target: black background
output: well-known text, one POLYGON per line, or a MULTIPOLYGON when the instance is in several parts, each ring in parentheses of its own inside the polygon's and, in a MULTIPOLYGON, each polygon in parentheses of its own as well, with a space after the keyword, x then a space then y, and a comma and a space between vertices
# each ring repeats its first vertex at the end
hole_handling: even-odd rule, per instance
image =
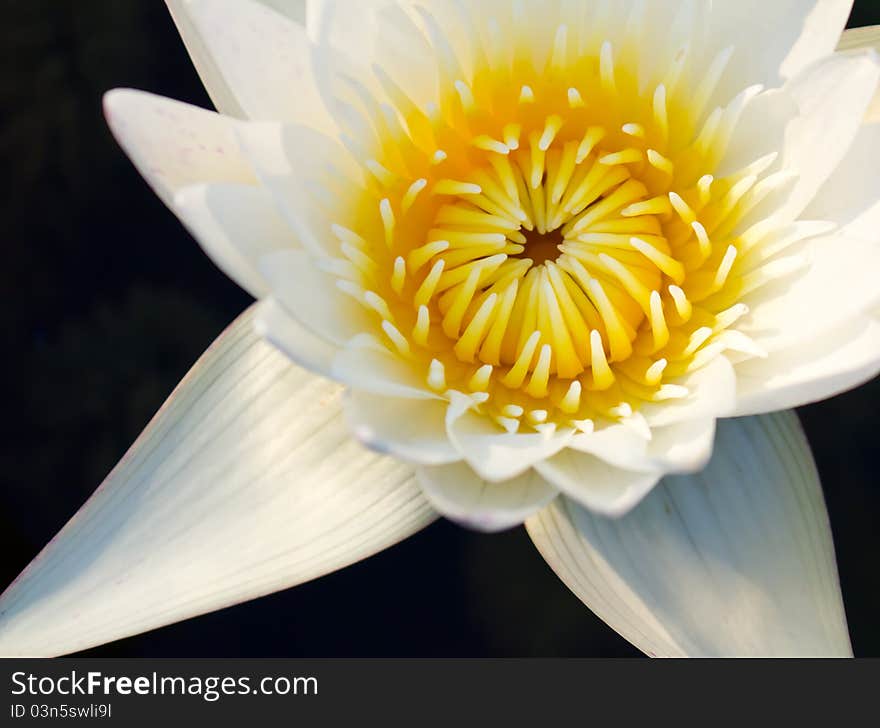
MULTIPOLYGON (((249 304, 249 299, 212 264, 147 187, 110 137, 100 111, 101 93, 118 85, 140 88, 204 106, 210 105, 162 2, 137 0, 4 0, 0 73, 0 160, 3 182, 0 330, 4 340, 0 458, 0 587, 8 583, 72 514, 118 460, 180 378, 226 323, 249 304)), ((535 551, 522 528, 493 537, 474 534, 442 521, 405 543, 370 560, 295 589, 89 651, 92 656, 624 656, 638 652, 601 623, 559 582, 535 551)), ((880 549, 875 528, 880 512, 876 457, 880 380, 859 390, 801 411, 823 480, 836 541, 842 583, 855 652, 861 656, 880 656, 880 549)), ((856 0, 851 25, 880 24, 880 2, 856 0)))

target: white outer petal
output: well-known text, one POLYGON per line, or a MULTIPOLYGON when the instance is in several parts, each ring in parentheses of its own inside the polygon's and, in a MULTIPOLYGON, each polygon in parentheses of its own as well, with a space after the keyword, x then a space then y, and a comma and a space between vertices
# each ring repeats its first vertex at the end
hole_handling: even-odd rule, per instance
POLYGON ((298 244, 293 232, 278 214, 271 196, 265 189, 251 185, 227 184, 194 185, 183 188, 176 193, 173 200, 173 209, 210 257, 225 274, 256 298, 261 298, 269 292, 269 285, 257 266, 261 257, 275 251, 296 248, 298 244))
MULTIPOLYGON (((616 452, 609 453, 598 440, 589 451, 582 445, 577 449, 570 447, 534 466, 544 477, 561 491, 594 512, 611 517, 620 517, 636 506, 665 474, 695 472, 703 468, 711 457, 715 432, 715 420, 709 419, 689 421, 653 430, 651 439, 640 446, 637 439, 631 451, 620 450, 614 442, 616 452)), ((572 443, 581 438, 591 437, 584 435, 573 438, 572 443)))
POLYGON ((346 416, 353 433, 363 444, 379 452, 417 464, 428 465, 443 465, 461 460, 461 456, 450 442, 446 433, 445 422, 447 403, 443 400, 405 399, 375 395, 362 391, 352 390, 347 393, 344 407, 346 416))
POLYGON ((787 412, 720 423, 715 459, 701 475, 669 477, 636 509, 619 521, 597 517, 563 497, 527 522, 527 529, 543 556, 571 590, 600 617, 638 648, 652 656, 847 656, 851 654, 828 519, 816 470, 806 441, 793 413, 787 412))
POLYGON ((873 50, 855 55, 835 55, 818 62, 792 79, 785 87, 786 92, 796 101, 800 116, 786 128, 783 152, 784 169, 796 171, 799 175, 791 199, 786 203, 794 214, 800 214, 845 156, 856 136, 880 82, 880 57, 873 50))
POLYGON ((296 233, 303 246, 316 256, 338 252, 339 242, 333 235, 333 224, 357 226, 348 218, 361 210, 358 183, 363 180, 363 172, 335 138, 301 125, 263 122, 237 123, 235 130, 243 151, 261 182, 273 196, 281 214, 296 233))
POLYGON ((342 346, 353 337, 373 328, 376 315, 366 310, 364 306, 337 288, 335 277, 318 269, 313 258, 305 250, 286 250, 267 254, 259 260, 258 267, 274 296, 299 323, 319 337, 336 346, 342 346))
POLYGON ((610 517, 619 517, 630 511, 645 497, 661 478, 661 473, 628 471, 611 465, 597 457, 566 448, 553 457, 535 464, 535 469, 564 494, 595 513, 610 517))
POLYGON ((293 586, 360 560, 414 533, 437 517, 420 493, 411 468, 362 448, 349 435, 341 414, 339 387, 301 371, 259 339, 252 329, 252 310, 237 320, 200 360, 97 492, 0 598, 0 655, 55 655, 75 651, 164 625, 293 586))
POLYGON ((537 463, 556 454, 569 443, 574 434, 573 428, 560 427, 551 432, 507 433, 485 416, 471 411, 473 402, 470 398, 458 392, 450 392, 451 400, 447 413, 446 424, 449 439, 464 459, 481 479, 491 482, 505 481, 522 475, 537 463))
POLYGON ((335 126, 319 97, 311 64, 311 49, 304 27, 257 0, 166 0, 193 61, 208 91, 219 110, 232 116, 257 120, 285 120, 331 131, 335 126))
POLYGON ((173 195, 182 188, 193 184, 214 183, 256 184, 256 178, 249 163, 242 154, 235 136, 232 121, 214 112, 145 92, 129 89, 115 89, 104 94, 103 104, 106 120, 115 138, 153 190, 168 206, 173 208, 173 195))
POLYGON ((512 479, 501 482, 489 482, 482 479, 465 463, 455 463, 450 465, 420 467, 417 471, 419 482, 426 497, 437 510, 448 518, 475 529, 490 532, 505 530, 521 523, 557 496, 557 490, 549 484, 536 471, 530 470, 512 479))
MULTIPOLYGON (((871 48, 880 52, 880 26, 876 25, 871 27, 855 28, 844 31, 837 49, 842 52, 857 51, 864 48, 871 48)), ((880 122, 880 90, 879 88, 866 115, 865 122, 880 122)))
POLYGON ((736 376, 734 368, 726 356, 720 355, 707 365, 673 382, 690 390, 690 395, 684 399, 645 404, 640 410, 652 428, 673 425, 691 420, 703 420, 730 416, 734 412, 736 405, 736 376))
POLYGON ((744 362, 737 367, 738 402, 736 416, 748 415, 801 406, 825 399, 861 385, 880 374, 880 323, 877 319, 862 317, 839 327, 831 333, 775 353, 770 359, 744 362))
POLYGON ((804 213, 806 218, 828 220, 840 227, 832 233, 799 243, 797 253, 809 261, 809 268, 792 280, 775 281, 745 299, 752 311, 737 327, 770 353, 766 367, 772 367, 778 353, 794 347, 808 347, 819 338, 838 339, 837 330, 849 325, 880 299, 876 280, 880 265, 880 178, 876 173, 877 162, 880 157, 880 124, 873 123, 862 126, 848 153, 804 213))
POLYGON ((254 313, 254 327, 258 334, 296 364, 327 378, 331 378, 332 363, 338 349, 304 327, 286 311, 278 301, 270 297, 263 300, 254 313))
POLYGON ((745 84, 759 82, 771 87, 782 79, 792 77, 814 61, 831 53, 837 44, 851 10, 852 0, 775 0, 769 3, 762 0, 715 0, 710 14, 712 27, 710 42, 718 50, 732 44, 739 49, 733 61, 737 72, 731 76, 730 82, 741 87, 745 84))

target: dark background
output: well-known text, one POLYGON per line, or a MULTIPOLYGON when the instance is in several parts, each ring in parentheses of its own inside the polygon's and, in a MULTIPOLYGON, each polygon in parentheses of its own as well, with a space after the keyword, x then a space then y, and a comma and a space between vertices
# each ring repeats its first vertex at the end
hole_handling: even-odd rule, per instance
MULTIPOLYGON (((0 430, 0 588, 11 581, 104 478, 184 373, 229 320, 250 304, 249 298, 215 268, 146 185, 110 137, 100 111, 101 93, 118 85, 140 88, 204 106, 210 105, 162 2, 155 0, 1 0, 0 151, 4 188, 0 201, 4 255, 0 270, 0 319, 4 346, 0 430)), ((485 537, 441 521, 403 544, 365 562, 291 590, 89 651, 95 656, 624 656, 639 654, 589 612, 548 569, 522 529, 485 537)), ((800 411, 823 478, 834 534, 855 655, 880 657, 880 548, 874 528, 880 514, 877 456, 879 380, 859 390, 800 411)), ((880 1, 856 0, 851 26, 880 24, 880 1)))

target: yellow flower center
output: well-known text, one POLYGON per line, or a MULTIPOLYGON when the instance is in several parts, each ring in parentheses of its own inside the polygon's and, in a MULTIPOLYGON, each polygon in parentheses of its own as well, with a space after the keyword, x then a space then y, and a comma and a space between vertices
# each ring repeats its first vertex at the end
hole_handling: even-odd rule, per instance
POLYGON ((687 396, 687 389, 670 382, 706 364, 730 344, 724 333, 747 309, 736 301, 761 282, 749 255, 762 233, 758 228, 739 235, 738 225, 779 181, 772 176, 759 182, 772 157, 720 180, 713 176, 732 132, 736 109, 705 109, 727 60, 723 53, 691 94, 675 94, 682 66, 673 64, 664 82, 644 91, 626 63, 617 63, 610 43, 603 43, 592 53, 573 54, 561 26, 546 65, 537 69, 527 54, 485 59, 468 78, 445 75, 436 105, 419 109, 383 72, 377 75, 392 105, 376 106, 373 120, 380 139, 374 158, 363 161, 368 181, 354 228, 334 227, 348 262, 340 287, 376 314, 377 335, 393 350, 411 362, 431 389, 441 394, 451 389, 474 394, 478 408, 511 433, 560 422, 585 427, 597 418, 623 419, 644 404, 687 396))

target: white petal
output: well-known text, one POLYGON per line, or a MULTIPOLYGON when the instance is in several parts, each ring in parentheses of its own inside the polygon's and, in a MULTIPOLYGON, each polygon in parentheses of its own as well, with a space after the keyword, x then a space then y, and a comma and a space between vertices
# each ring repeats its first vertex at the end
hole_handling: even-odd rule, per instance
POLYGON ((635 459, 641 459, 645 457, 649 441, 646 434, 624 424, 615 423, 597 427, 592 433, 579 432, 568 442, 568 447, 583 453, 593 455, 612 465, 624 468, 635 459))
POLYGON ((783 280, 769 284, 745 299, 751 310, 750 315, 739 324, 739 328, 770 353, 796 346, 809 346, 820 337, 836 337, 835 329, 849 324, 880 299, 876 280, 880 262, 880 180, 876 172, 876 161, 880 152, 880 124, 869 124, 861 128, 849 152, 804 213, 806 218, 829 220, 841 227, 832 233, 804 241, 797 252, 809 261, 809 268, 793 280, 783 280))
POLYGON ((759 0, 715 0, 710 13, 710 45, 719 50, 732 45, 736 49, 727 81, 732 88, 741 88, 754 82, 775 87, 782 79, 792 77, 814 61, 831 53, 837 44, 851 10, 852 0, 775 0, 770 3, 759 0))
POLYGON ((647 404, 640 410, 652 428, 669 426, 690 420, 703 420, 730 416, 736 408, 736 375, 733 367, 725 356, 720 355, 707 365, 696 371, 676 380, 674 384, 685 387, 690 393, 686 398, 647 404))
POLYGON ((257 182, 249 164, 241 153, 229 120, 213 112, 144 92, 128 89, 115 89, 104 95, 104 111, 109 127, 120 145, 159 197, 173 209, 173 194, 187 185, 225 182, 251 184, 257 182))
POLYGON ((440 465, 459 461, 461 456, 450 442, 446 433, 445 422, 447 403, 441 400, 403 399, 376 395, 354 390, 348 393, 345 402, 345 413, 354 435, 365 445, 377 451, 411 462, 426 465, 440 465))
POLYGON ((367 311, 365 307, 337 288, 335 277, 318 269, 310 255, 304 250, 288 250, 268 254, 259 260, 259 269, 276 298, 293 317, 316 335, 328 342, 341 346, 358 334, 375 328, 376 315, 367 311))
POLYGON ((535 469, 563 493, 597 514, 612 517, 618 517, 628 512, 642 500, 661 478, 661 472, 638 472, 626 470, 611 465, 596 457, 570 449, 566 449, 553 457, 535 464, 535 469))
POLYGON ((426 382, 426 374, 420 377, 418 369, 413 364, 387 349, 377 338, 364 334, 353 338, 334 358, 332 369, 332 377, 354 389, 382 396, 426 400, 439 399, 438 395, 429 389, 426 382))
POLYGON ((427 498, 438 511, 447 517, 475 529, 489 532, 505 530, 521 523, 556 497, 557 491, 534 471, 529 471, 511 480, 491 483, 480 479, 466 463, 456 463, 448 465, 420 467, 417 472, 419 481, 427 498))
POLYGON ((235 128, 243 151, 253 166, 260 180, 273 195, 279 210, 307 250, 318 256, 338 251, 339 243, 333 235, 333 225, 355 226, 350 216, 362 211, 358 194, 358 183, 363 174, 342 146, 332 137, 300 125, 267 123, 241 123, 235 128))
POLYGON ((371 555, 422 528, 435 517, 408 467, 364 449, 349 436, 341 412, 341 388, 297 369, 255 335, 249 311, 211 347, 93 497, 0 598, 0 655, 55 655, 75 651, 234 604, 312 579, 371 555))
POLYGON ((298 247, 292 231, 278 214, 271 195, 260 187, 248 185, 217 184, 187 186, 178 191, 173 200, 174 210, 220 269, 257 299, 269 293, 269 286, 256 265, 260 257, 274 251, 298 247))
POLYGON ((331 378, 332 361, 338 351, 336 347, 317 336, 303 326, 287 312, 281 304, 272 298, 262 300, 254 315, 254 327, 259 335, 297 364, 324 377, 331 378))
POLYGON ((412 100, 423 107, 425 103, 437 100, 437 53, 429 44, 425 35, 403 6, 413 4, 384 0, 360 0, 356 3, 339 0, 323 0, 310 5, 308 24, 309 35, 316 45, 314 63, 322 81, 345 96, 344 85, 335 83, 340 73, 355 77, 368 88, 378 92, 382 88, 371 72, 378 67, 412 100))
POLYGON ((750 360, 737 366, 738 406, 736 416, 766 412, 801 406, 828 398, 863 384, 880 373, 880 323, 873 319, 863 318, 854 320, 814 340, 776 352, 765 360, 750 360))
POLYGON ((306 22, 307 4, 307 0, 261 0, 259 1, 290 18, 299 24, 305 26, 306 22))
POLYGON ((816 62, 787 82, 782 88, 757 95, 746 104, 718 174, 727 175, 769 153, 779 153, 778 162, 769 171, 783 171, 797 176, 787 185, 782 187, 757 208, 743 224, 772 212, 788 222, 798 217, 845 156, 855 139, 880 80, 880 64, 874 54, 863 52, 856 55, 833 55, 816 62))
POLYGON ((451 441, 461 455, 482 479, 492 482, 505 481, 523 474, 537 463, 556 454, 569 443, 574 433, 573 428, 563 427, 547 432, 513 433, 506 432, 486 417, 471 410, 473 401, 458 392, 452 392, 452 400, 447 413, 447 432, 451 441))
POLYGON ((256 0, 166 0, 193 61, 210 95, 222 112, 242 118, 292 121, 320 129, 336 128, 318 95, 311 66, 309 42, 304 27, 256 0))
MULTIPOLYGON (((847 29, 842 35, 838 50, 842 52, 849 52, 858 51, 865 48, 871 48, 880 52, 880 26, 875 25, 868 27, 847 29)), ((879 88, 866 115, 865 122, 880 122, 880 90, 879 88)))
POLYGON ((806 441, 792 412, 726 422, 719 425, 716 453, 709 467, 699 475, 667 477, 636 509, 620 520, 603 519, 562 498, 529 520, 526 525, 539 550, 566 585, 600 617, 641 650, 654 656, 842 656, 851 654, 828 520, 818 478, 806 441))
POLYGON ((600 428, 590 433, 578 433, 568 442, 568 447, 586 455, 591 455, 616 468, 644 473, 692 472, 703 468, 711 454, 714 431, 714 416, 700 419, 685 419, 670 425, 652 428, 645 434, 626 424, 616 424, 600 428))
MULTIPOLYGON (((619 517, 636 506, 664 474, 695 472, 703 468, 711 457, 715 431, 715 420, 709 419, 689 421, 652 430, 652 439, 640 445, 637 440, 629 452, 619 451, 615 446, 610 453, 594 442, 592 450, 567 448, 552 458, 535 464, 534 468, 561 491, 594 512, 611 517, 619 517)), ((580 437, 590 437, 585 435, 573 437, 572 444, 580 437)))
POLYGON ((853 142, 880 82, 880 60, 874 52, 854 56, 836 55, 819 62, 793 78, 784 89, 795 100, 799 111, 797 119, 786 128, 782 162, 785 169, 798 173, 798 179, 788 206, 795 214, 800 213, 843 159, 853 142))

